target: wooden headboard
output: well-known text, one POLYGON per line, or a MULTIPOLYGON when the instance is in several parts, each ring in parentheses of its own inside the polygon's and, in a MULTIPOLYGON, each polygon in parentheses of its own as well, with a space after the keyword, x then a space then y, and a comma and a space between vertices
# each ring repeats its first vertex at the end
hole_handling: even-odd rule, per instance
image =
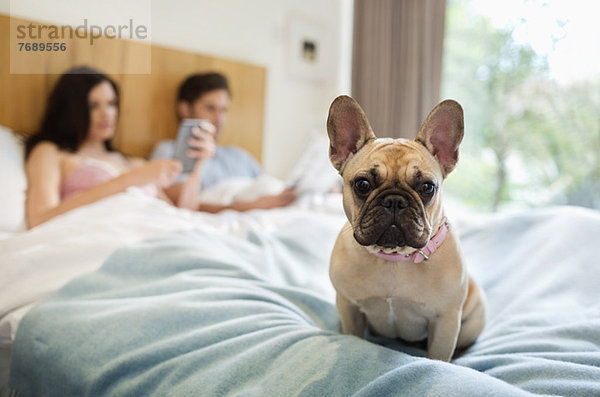
MULTIPOLYGON (((227 76, 232 92, 232 100, 227 122, 219 140, 220 145, 234 144, 244 148, 261 162, 266 72, 264 67, 155 45, 151 45, 151 74, 109 74, 119 85, 121 96, 119 124, 114 142, 118 149, 129 155, 147 157, 156 143, 162 139, 172 139, 176 133, 177 127, 176 107, 175 103, 177 89, 182 80, 190 74, 217 70, 227 76)), ((30 134, 38 128, 49 93, 62 72, 73 66, 86 65, 105 71, 112 65, 129 62, 136 52, 149 50, 147 44, 121 39, 99 39, 91 51, 87 39, 72 38, 62 39, 67 45, 69 56, 64 58, 59 66, 47 60, 46 74, 10 74, 10 16, 0 14, 0 124, 8 127, 21 134, 30 134)), ((13 19, 12 23, 39 24, 38 22, 13 19)))

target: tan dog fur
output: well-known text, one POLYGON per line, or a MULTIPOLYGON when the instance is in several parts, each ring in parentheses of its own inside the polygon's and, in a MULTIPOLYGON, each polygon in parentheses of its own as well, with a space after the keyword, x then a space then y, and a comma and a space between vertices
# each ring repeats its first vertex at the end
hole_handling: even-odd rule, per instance
POLYGON ((343 204, 348 221, 339 234, 332 253, 330 268, 330 277, 338 295, 336 301, 344 333, 364 338, 365 326, 375 334, 411 342, 427 340, 427 357, 448 362, 457 350, 466 348, 475 341, 484 326, 485 314, 485 298, 483 292, 468 275, 462 260, 457 236, 451 226, 441 246, 423 263, 389 261, 375 255, 378 250, 394 251, 401 254, 407 254, 423 247, 441 226, 444 221, 441 186, 444 178, 454 167, 458 158, 458 147, 463 135, 463 115, 461 106, 453 101, 444 101, 431 111, 414 141, 388 138, 376 139, 364 113, 358 104, 350 97, 340 96, 331 104, 328 121, 328 131, 331 143, 330 159, 344 179, 343 204), (394 215, 398 221, 393 232, 379 226, 381 214, 386 213, 379 204, 386 196, 397 198, 404 208, 394 215), (366 195, 359 194, 355 185, 359 179, 366 179, 373 190, 366 195), (423 183, 432 183, 436 186, 433 196, 427 196, 429 189, 423 183), (373 243, 374 236, 380 236, 378 241, 385 241, 386 247, 373 243), (400 243, 394 248, 391 242, 397 235, 400 243))

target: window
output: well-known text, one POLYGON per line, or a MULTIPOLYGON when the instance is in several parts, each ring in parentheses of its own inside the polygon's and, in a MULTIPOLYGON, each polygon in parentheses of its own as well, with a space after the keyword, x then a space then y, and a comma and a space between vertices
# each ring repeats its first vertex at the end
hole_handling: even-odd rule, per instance
POLYGON ((597 14, 585 0, 448 0, 442 86, 442 97, 457 99, 465 110, 465 135, 458 169, 448 177, 446 190, 469 206, 482 210, 495 210, 563 204, 600 208, 600 26, 597 22, 597 14))

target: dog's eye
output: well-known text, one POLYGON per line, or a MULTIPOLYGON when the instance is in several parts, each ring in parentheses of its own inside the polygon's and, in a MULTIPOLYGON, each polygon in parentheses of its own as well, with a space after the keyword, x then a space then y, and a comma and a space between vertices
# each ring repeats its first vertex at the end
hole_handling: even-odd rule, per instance
POLYGON ((364 196, 371 192, 372 188, 370 183, 367 179, 362 178, 358 179, 354 182, 354 189, 356 193, 362 196, 364 196))
POLYGON ((424 197, 428 197, 432 196, 435 193, 436 185, 430 182, 426 182, 421 185, 420 192, 420 194, 424 197))

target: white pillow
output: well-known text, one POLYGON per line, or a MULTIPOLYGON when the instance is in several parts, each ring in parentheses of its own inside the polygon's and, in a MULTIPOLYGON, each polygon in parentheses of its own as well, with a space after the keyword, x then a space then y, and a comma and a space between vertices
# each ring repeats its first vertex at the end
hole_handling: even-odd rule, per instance
POLYGON ((25 202, 27 183, 24 167, 24 146, 19 137, 6 127, 0 126, 0 184, 2 192, 0 194, 0 232, 6 233, 7 232, 12 233, 22 231, 26 229, 25 215, 25 202))
POLYGON ((313 131, 310 136, 306 145, 300 157, 288 177, 286 185, 294 185, 298 194, 308 193, 317 194, 324 194, 329 192, 337 187, 341 187, 342 179, 331 163, 329 157, 329 139, 326 134, 319 133, 318 131, 313 131))

